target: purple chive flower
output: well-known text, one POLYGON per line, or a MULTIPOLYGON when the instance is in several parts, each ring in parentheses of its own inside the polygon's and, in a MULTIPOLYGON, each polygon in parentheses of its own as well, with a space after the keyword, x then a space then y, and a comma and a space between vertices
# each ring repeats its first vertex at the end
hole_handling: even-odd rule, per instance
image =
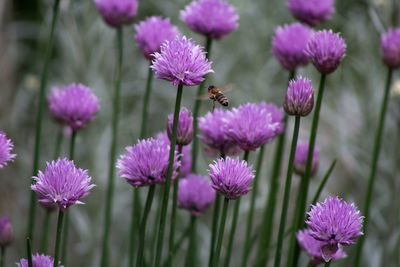
POLYGON ((391 29, 387 31, 389 32, 384 33, 381 38, 381 51, 384 63, 390 67, 391 68, 396 69, 400 67, 400 28, 395 28, 397 29, 391 29))
POLYGON ((193 31, 209 38, 220 39, 227 35, 238 28, 238 24, 239 16, 234 7, 224 0, 196 0, 191 3, 183 10, 181 12, 180 16, 182 21, 193 31))
POLYGON ((138 5, 138 0, 94 0, 97 10, 100 14, 105 22, 110 26, 116 28, 122 27, 123 25, 127 25, 132 24, 137 13, 138 5))
POLYGON ((312 62, 319 72, 323 74, 329 74, 335 71, 345 56, 346 48, 346 44, 344 40, 340 36, 338 33, 333 33, 332 30, 325 30, 316 32, 310 40, 307 46, 306 51, 312 62))
MULTIPOLYGON (((49 256, 42 254, 35 254, 37 255, 33 255, 32 260, 33 267, 53 267, 54 265, 54 259, 49 256)), ((17 267, 28 267, 28 260, 26 259, 21 259, 20 262, 17 263, 17 267)), ((62 267, 64 266, 60 265, 58 266, 62 267)))
POLYGON ((312 111, 314 104, 314 91, 311 80, 304 78, 300 76, 297 79, 290 81, 284 102, 284 109, 288 115, 297 116, 306 116, 312 111))
POLYGON ((57 159, 59 160, 48 163, 44 172, 39 171, 38 176, 33 178, 36 183, 31 186, 32 190, 36 192, 39 203, 46 207, 51 208, 57 206, 63 211, 72 205, 77 204, 82 204, 81 199, 87 196, 94 186, 91 182, 91 178, 88 174, 87 170, 80 169, 75 166, 73 161, 65 159, 57 159))
POLYGON ((166 41, 172 41, 175 37, 180 35, 179 31, 177 27, 173 26, 168 18, 163 19, 163 18, 156 16, 152 16, 141 22, 135 26, 136 33, 135 40, 138 46, 147 60, 153 60, 153 54, 156 52, 160 52, 160 48, 162 44, 166 41))
POLYGON ((79 130, 85 126, 94 119, 100 107, 98 98, 94 94, 91 89, 81 84, 73 84, 54 89, 51 93, 48 99, 50 112, 56 119, 72 128, 75 131, 79 130))
POLYGON ((352 205, 337 197, 328 197, 324 202, 313 205, 308 213, 308 219, 306 222, 310 231, 310 235, 322 243, 321 250, 322 256, 325 261, 330 261, 339 248, 339 246, 348 246, 354 244, 356 239, 362 235, 362 226, 363 218, 353 202, 352 205))
POLYGON ((247 151, 254 150, 267 143, 281 133, 282 129, 282 121, 276 121, 276 114, 271 112, 270 105, 263 103, 256 104, 254 103, 248 103, 233 109, 226 117, 228 130, 227 133, 228 137, 235 141, 242 150, 247 151))
MULTIPOLYGON (((312 266, 317 266, 325 262, 324 258, 323 257, 321 249, 324 244, 323 242, 317 240, 313 237, 310 235, 310 231, 308 230, 302 230, 304 231, 299 231, 296 236, 300 247, 309 255, 311 263, 314 265, 312 266)), ((347 255, 340 246, 337 251, 333 254, 332 255, 331 259, 332 261, 336 261, 347 257, 347 255)))
POLYGON ((334 0, 288 0, 287 4, 290 11, 295 18, 302 22, 307 24, 311 26, 315 26, 325 21, 330 20, 335 10, 334 5, 334 0))
MULTIPOLYGON (((181 108, 179 115, 179 118, 176 138, 176 144, 179 145, 185 146, 191 143, 193 136, 193 118, 189 110, 185 108, 181 108)), ((173 137, 172 136, 173 120, 173 114, 168 115, 167 128, 167 133, 169 138, 173 137)))
POLYGON ((236 199, 243 195, 247 194, 250 190, 251 184, 254 178, 254 172, 252 168, 248 166, 247 162, 227 157, 225 160, 221 158, 209 165, 209 174, 211 178, 212 182, 212 187, 226 198, 229 199, 236 199))
POLYGON ((206 177, 195 175, 189 175, 184 179, 179 180, 178 199, 178 204, 180 208, 188 210, 192 215, 197 216, 203 215, 215 200, 216 192, 212 187, 209 181, 206 177))
MULTIPOLYGON (((309 145, 308 143, 299 143, 297 146, 295 155, 294 164, 294 172, 301 176, 305 174, 305 171, 307 162, 309 145)), ((318 158, 319 152, 318 148, 315 148, 313 153, 313 157, 311 175, 315 174, 318 168, 319 163, 319 159, 318 158)))
MULTIPOLYGON (((126 153, 120 156, 120 158, 117 163, 117 167, 119 171, 119 175, 124 178, 131 185, 135 187, 139 187, 157 184, 163 184, 165 181, 167 172, 170 146, 164 140, 151 138, 149 139, 141 140, 135 145, 126 148, 126 153)), ((179 164, 177 160, 177 153, 176 155, 174 169, 175 173, 179 164)), ((176 178, 176 173, 172 176, 176 178)))
POLYGON ((313 35, 314 31, 307 26, 303 25, 299 23, 294 23, 292 24, 278 27, 275 31, 272 43, 272 53, 274 56, 284 68, 290 71, 294 71, 294 70, 302 65, 308 64, 309 58, 305 51, 307 46, 308 42, 313 35))
POLYGON ((13 146, 14 148, 13 142, 9 139, 7 137, 5 133, 0 130, 0 169, 5 167, 8 163, 9 162, 13 161, 16 157, 16 155, 14 154, 12 154, 13 146))
POLYGON ((0 218, 0 247, 5 247, 9 245, 14 239, 13 227, 12 226, 10 219, 7 217, 4 217, 0 218))
POLYGON ((234 140, 229 137, 228 136, 227 120, 225 119, 228 113, 229 112, 219 108, 212 112, 208 112, 205 116, 199 118, 199 138, 201 142, 205 145, 206 154, 212 157, 219 155, 222 153, 228 156, 233 156, 239 154, 241 151, 234 140))
POLYGON ((151 67, 157 78, 169 81, 175 86, 182 84, 186 86, 192 86, 199 85, 204 79, 205 75, 213 71, 211 68, 211 64, 206 57, 203 48, 195 44, 184 36, 182 37, 177 37, 171 41, 166 41, 161 47, 161 53, 155 52, 151 67))

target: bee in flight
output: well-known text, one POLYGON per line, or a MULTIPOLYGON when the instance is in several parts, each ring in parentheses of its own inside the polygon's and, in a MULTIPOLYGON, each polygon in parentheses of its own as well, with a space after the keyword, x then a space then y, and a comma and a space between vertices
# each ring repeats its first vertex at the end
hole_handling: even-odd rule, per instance
POLYGON ((223 92, 226 91, 224 88, 217 87, 213 85, 210 85, 208 88, 208 98, 213 101, 213 106, 212 110, 216 109, 215 108, 215 102, 217 102, 221 105, 226 107, 229 105, 229 101, 227 97, 225 96, 223 92))

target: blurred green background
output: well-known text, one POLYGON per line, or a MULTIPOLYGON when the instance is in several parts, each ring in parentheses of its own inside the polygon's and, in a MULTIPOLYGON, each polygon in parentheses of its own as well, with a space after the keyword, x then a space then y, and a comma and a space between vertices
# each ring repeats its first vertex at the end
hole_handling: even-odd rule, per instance
MULTIPOLYGON (((331 21, 321 26, 341 32, 348 45, 347 56, 338 71, 328 78, 317 143, 320 150, 320 169, 312 184, 312 192, 332 160, 338 159, 337 165, 322 196, 338 195, 349 201, 354 201, 362 208, 369 170, 373 139, 387 70, 380 60, 379 49, 379 30, 399 23, 399 0, 336 0, 336 13, 331 21)), ((91 1, 62 0, 60 19, 57 27, 55 51, 50 64, 49 89, 56 85, 80 82, 90 86, 101 100, 101 110, 96 120, 78 135, 76 162, 82 167, 88 169, 97 186, 86 200, 86 205, 72 208, 72 232, 69 266, 97 266, 99 259, 110 133, 111 105, 115 52, 115 32, 102 22, 91 1)), ((9 215, 14 225, 17 239, 10 248, 7 257, 7 266, 11 266, 25 254, 25 237, 34 136, 34 126, 40 74, 43 62, 43 49, 48 32, 53 0, 1 0, 0 8, 0 126, 15 143, 16 161, 0 171, 0 215, 9 215)), ((227 38, 212 44, 212 59, 215 72, 211 77, 212 83, 219 85, 233 83, 235 90, 229 94, 233 106, 243 103, 263 100, 281 105, 288 75, 271 56, 271 39, 276 26, 294 21, 282 0, 230 0, 240 13, 240 28, 227 38)), ((364 252, 364 266, 400 266, 400 173, 400 107, 400 96, 393 93, 388 114, 374 197, 369 234, 364 252)), ((123 103, 120 127, 119 154, 123 152, 123 148, 136 142, 139 131, 141 106, 148 65, 133 40, 134 32, 131 26, 124 29, 125 56, 122 93, 123 103)), ((131 202, 131 188, 122 178, 117 178, 114 206, 111 246, 113 261, 112 266, 125 266, 131 202)), ((172 111, 176 88, 163 81, 155 81, 148 126, 152 134, 164 129, 167 115, 172 111)), ((203 45, 204 38, 191 32, 179 19, 179 11, 190 2, 186 0, 163 1, 157 0, 142 0, 139 5, 138 21, 152 15, 167 16, 188 36, 203 45)), ((268 190, 274 144, 268 145, 265 162, 261 177, 261 191, 256 208, 256 224, 260 223, 262 210, 268 190)), ((41 168, 52 158, 58 126, 46 115, 44 126, 41 168)), ((210 232, 210 213, 200 219, 198 240, 199 266, 205 266, 210 232)), ((249 197, 244 197, 235 249, 241 251, 249 197)), ((300 70, 301 74, 311 78, 316 88, 320 77, 312 65, 300 70)), ((190 108, 194 103, 195 88, 185 88, 183 104, 190 108)), ((179 211, 178 231, 182 232, 188 224, 189 215, 184 211, 179 211)), ((311 119, 305 118, 301 128, 301 139, 307 140, 311 119)), ((40 209, 34 236, 40 237, 43 213, 40 209)), ((201 173, 206 175, 208 159, 201 156, 201 173)), ((352 253, 349 249, 350 258, 333 266, 352 266, 352 253)), ((396 72, 394 85, 400 92, 400 76, 396 72)), ((295 179, 293 189, 293 198, 299 181, 295 179)), ((203 113, 210 108, 210 103, 205 102, 203 113)), ((151 241, 154 227, 150 224, 149 229, 151 241)), ((180 253, 182 260, 186 249, 185 244, 180 253)), ((233 267, 240 261, 231 260, 233 267)), ((233 253, 239 259, 242 253, 233 253)), ((251 161, 255 159, 254 152, 251 161)))

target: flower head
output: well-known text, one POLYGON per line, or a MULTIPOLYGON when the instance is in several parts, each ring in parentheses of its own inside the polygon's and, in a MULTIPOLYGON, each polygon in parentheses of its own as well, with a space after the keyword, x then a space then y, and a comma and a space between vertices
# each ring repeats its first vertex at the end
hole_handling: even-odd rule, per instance
MULTIPOLYGON (((35 254, 37 255, 33 255, 32 260, 33 267, 53 267, 54 265, 54 259, 49 256, 42 254, 35 254)), ((27 259, 22 259, 17 263, 17 267, 27 267, 29 266, 28 261, 27 259)), ((60 265, 58 266, 62 267, 64 266, 60 265)))
POLYGON ((390 67, 394 69, 399 68, 400 66, 400 28, 395 28, 397 29, 391 29, 387 32, 382 35, 381 40, 381 51, 384 63, 390 67))
MULTIPOLYGON (((176 144, 179 145, 185 146, 191 143, 193 136, 193 118, 189 110, 185 108, 182 108, 179 113, 179 118, 176 139, 176 144)), ((171 139, 173 127, 173 114, 168 115, 167 128, 167 133, 169 138, 171 139)))
POLYGON ((252 168, 248 166, 247 162, 234 159, 228 157, 225 159, 219 159, 212 164, 209 165, 209 174, 211 178, 212 182, 212 187, 226 198, 231 199, 236 199, 243 195, 247 194, 250 190, 251 184, 254 178, 254 172, 252 168))
POLYGON ((346 44, 344 40, 340 36, 338 33, 333 33, 332 30, 325 30, 316 32, 307 45, 306 52, 310 58, 310 59, 319 72, 323 74, 329 74, 335 71, 345 56, 346 48, 346 44))
POLYGON ((297 116, 306 116, 312 111, 314 104, 314 91, 312 83, 309 79, 299 77, 295 80, 290 81, 284 102, 284 109, 288 115, 297 116))
MULTIPOLYGON (((317 240, 313 237, 310 235, 310 231, 308 230, 302 230, 304 231, 299 231, 296 236, 300 247, 308 254, 311 260, 312 264, 316 266, 320 264, 325 262, 321 249, 324 244, 323 242, 317 240)), ((331 259, 332 261, 336 261, 347 257, 347 255, 340 246, 337 251, 333 254, 332 253, 331 259)))
MULTIPOLYGON (((297 144, 294 162, 294 170, 297 174, 301 176, 305 174, 306 164, 307 164, 308 154, 309 144, 304 142, 297 144)), ((318 148, 315 148, 313 152, 313 156, 312 165, 311 175, 315 174, 318 168, 319 163, 319 159, 318 158, 319 152, 318 148)))
POLYGON ((138 46, 147 60, 153 59, 153 54, 156 52, 160 52, 160 48, 162 44, 166 41, 172 41, 176 36, 180 35, 179 31, 177 27, 173 26, 168 18, 163 19, 163 18, 156 16, 152 16, 141 22, 135 26, 136 33, 135 40, 138 46))
POLYGON ((0 130, 0 169, 5 167, 8 163, 9 162, 13 161, 16 157, 16 155, 12 153, 13 147, 14 147, 13 142, 9 139, 7 137, 5 133, 0 130))
POLYGON ((179 180, 178 203, 179 207, 187 210, 191 212, 193 216, 198 216, 205 213, 206 211, 215 200, 216 192, 212 187, 209 181, 206 177, 195 175, 190 175, 183 179, 179 180))
POLYGON ((94 94, 91 89, 81 84, 73 84, 54 89, 51 93, 48 99, 50 112, 56 119, 72 128, 72 129, 76 131, 84 127, 94 119, 100 107, 98 98, 94 94))
POLYGON ((305 51, 307 46, 308 42, 314 33, 312 29, 307 26, 303 25, 299 23, 294 23, 292 24, 278 27, 275 32, 272 43, 272 53, 274 56, 284 68, 290 71, 294 71, 294 70, 302 65, 305 65, 309 62, 309 58, 305 51))
POLYGON ((237 145, 235 141, 228 136, 228 130, 226 117, 229 112, 219 108, 212 112, 208 112, 205 116, 199 118, 199 139, 205 146, 206 153, 211 156, 220 155, 218 154, 222 153, 228 156, 232 156, 236 155, 240 153, 240 149, 237 145))
POLYGON ((138 0, 95 0, 95 4, 98 11, 101 15, 106 23, 110 26, 116 28, 122 27, 123 25, 127 25, 132 24, 137 13, 138 5, 138 0))
POLYGON ((14 239, 13 227, 12 226, 10 219, 7 217, 4 217, 0 218, 0 247, 5 247, 9 245, 14 239))
MULTIPOLYGON (((150 138, 150 139, 141 140, 135 145, 126 148, 126 153, 120 156, 120 158, 117 163, 117 167, 119 171, 119 175, 124 178, 131 185, 135 187, 139 187, 157 184, 163 184, 166 178, 169 160, 169 156, 170 146, 162 140, 150 138)), ((174 173, 173 177, 176 177, 176 170, 178 166, 177 155, 176 152, 174 167, 174 173)))
POLYGON ((32 190, 36 192, 39 203, 46 207, 52 207, 57 206, 64 211, 73 204, 82 204, 81 199, 87 196, 94 186, 91 182, 91 178, 88 174, 87 170, 80 169, 75 166, 73 161, 65 159, 57 159, 59 160, 48 163, 44 172, 39 171, 38 176, 33 178, 36 183, 31 186, 32 190))
POLYGON ((238 24, 239 16, 234 7, 224 0, 196 0, 191 3, 183 10, 181 12, 180 16, 182 21, 194 32, 204 35, 209 38, 220 39, 238 28, 238 24))
POLYGON ((339 245, 346 246, 354 244, 356 239, 364 233, 361 232, 362 226, 363 218, 360 214, 359 210, 355 207, 354 203, 350 204, 347 203, 343 200, 336 197, 329 197, 324 202, 313 205, 308 213, 309 218, 306 222, 310 231, 310 235, 322 243, 321 250, 323 258, 327 261, 331 260, 333 255, 338 251, 339 245))
POLYGON ((254 103, 248 103, 233 109, 226 117, 228 130, 227 134, 231 139, 235 141, 240 148, 245 151, 254 150, 269 142, 282 132, 282 120, 276 121, 278 117, 275 113, 271 111, 270 105, 263 103, 256 104, 254 103))
POLYGON ((204 79, 205 75, 213 71, 211 68, 211 62, 208 61, 202 47, 196 45, 189 39, 184 36, 182 37, 177 37, 173 40, 164 42, 161 48, 161 53, 155 52, 151 68, 152 68, 157 78, 169 81, 175 86, 182 84, 186 86, 192 86, 199 85, 204 79))
POLYGON ((311 26, 315 26, 325 21, 330 20, 335 10, 334 5, 334 0, 288 0, 287 4, 290 11, 295 18, 302 22, 307 24, 311 26))

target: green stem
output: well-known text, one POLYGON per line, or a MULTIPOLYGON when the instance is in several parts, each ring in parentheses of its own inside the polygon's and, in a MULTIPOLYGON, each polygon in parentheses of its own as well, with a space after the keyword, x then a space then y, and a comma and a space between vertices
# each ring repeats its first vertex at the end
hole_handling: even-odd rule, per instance
POLYGON ((361 259, 362 251, 366 236, 367 236, 369 219, 370 208, 374 186, 376 178, 377 169, 383 134, 388 104, 389 100, 391 83, 393 74, 393 69, 389 68, 387 76, 384 94, 382 101, 380 112, 378 128, 377 129, 374 144, 370 173, 365 201, 364 204, 364 209, 363 213, 364 217, 363 231, 364 235, 361 236, 358 241, 356 254, 355 263, 354 267, 359 267, 361 263, 361 259))
POLYGON ((51 214, 52 214, 52 211, 48 209, 45 210, 45 215, 43 223, 42 239, 41 240, 40 250, 41 252, 46 254, 48 249, 49 230, 51 214))
POLYGON ((227 214, 229 203, 229 199, 225 198, 223 204, 222 209, 222 213, 220 222, 220 226, 219 228, 217 241, 214 254, 215 256, 213 260, 211 265, 208 267, 215 267, 219 266, 219 260, 221 252, 222 245, 224 234, 225 227, 227 214))
POLYGON ((5 246, 1 246, 0 249, 0 267, 4 267, 5 257, 5 248, 6 250, 5 246))
MULTIPOLYGON (((267 263, 269 256, 270 249, 269 248, 272 236, 272 232, 276 205, 277 195, 279 188, 279 179, 280 175, 283 156, 284 155, 286 134, 287 116, 284 116, 284 126, 283 133, 278 137, 278 141, 275 152, 272 171, 270 182, 268 199, 266 199, 265 208, 263 214, 261 226, 260 240, 258 244, 255 262, 255 267, 264 267, 267 263)), ((288 78, 288 82, 295 77, 295 71, 290 71, 288 78)))
MULTIPOLYGON (((51 57, 54 45, 54 35, 59 13, 60 0, 55 0, 53 8, 53 13, 48 41, 45 53, 43 70, 41 76, 39 96, 38 110, 36 118, 35 136, 35 140, 33 160, 33 176, 37 175, 40 159, 41 137, 44 108, 46 104, 46 90, 48 78, 48 72, 49 64, 51 57)), ((27 236, 32 240, 35 226, 36 208, 36 196, 33 190, 31 190, 30 200, 29 215, 27 230, 27 236)), ((30 183, 34 183, 33 178, 30 183)))
MULTIPOLYGON (((64 267, 68 266, 67 265, 67 252, 69 236, 69 234, 70 214, 66 213, 64 220, 64 225, 62 241, 62 247, 61 252, 62 250, 61 259, 64 267)), ((73 131, 71 137, 69 151, 69 156, 70 160, 74 160, 75 150, 76 139, 77 133, 76 131, 73 131)))
POLYGON ((283 245, 284 235, 286 224, 286 219, 288 211, 290 197, 293 172, 294 161, 297 144, 301 119, 300 116, 295 116, 295 123, 294 127, 291 147, 289 159, 288 164, 286 179, 284 191, 283 203, 282 208, 280 220, 280 224, 278 232, 277 244, 275 256, 274 267, 278 267, 280 266, 282 250, 283 245))
POLYGON ((146 229, 148 216, 151 208, 154 196, 155 189, 155 185, 150 185, 149 189, 142 218, 139 231, 139 239, 137 257, 136 263, 136 267, 142 267, 143 265, 143 256, 145 244, 146 229))
POLYGON ((166 178, 165 187, 162 200, 162 204, 158 231, 157 244, 154 266, 159 267, 160 266, 162 254, 164 237, 166 219, 170 189, 171 180, 173 172, 174 167, 174 163, 176 142, 176 136, 179 118, 179 113, 181 104, 183 89, 183 85, 179 84, 177 91, 175 106, 172 133, 170 146, 169 161, 166 178))
POLYGON ((319 186, 313 198, 312 203, 312 204, 316 204, 320 196, 320 195, 324 188, 336 164, 337 160, 335 158, 331 164, 325 175, 323 179, 319 185, 319 186))
MULTIPOLYGON (((170 223, 169 247, 169 255, 168 262, 167 266, 172 266, 174 257, 173 250, 175 234, 175 230, 176 216, 178 197, 179 181, 180 168, 179 167, 177 172, 178 174, 174 182, 173 192, 172 207, 170 223)), ((178 154, 181 158, 183 146, 182 145, 178 145, 178 154)))
POLYGON ((215 203, 214 204, 213 216, 212 221, 212 230, 211 234, 210 251, 208 264, 209 264, 210 267, 213 259, 215 247, 215 240, 216 242, 219 215, 221 207, 221 198, 222 198, 220 194, 217 194, 215 203))
POLYGON ((129 267, 133 267, 134 263, 135 249, 135 242, 137 235, 137 230, 139 229, 140 225, 140 211, 141 207, 140 200, 140 192, 139 188, 133 188, 132 198, 132 202, 131 221, 129 239, 129 249, 128 256, 129 254, 128 265, 129 267))
POLYGON ((248 216, 247 221, 244 248, 244 253, 241 266, 246 267, 247 266, 247 262, 250 255, 251 237, 251 232, 253 225, 253 221, 255 205, 257 195, 259 178, 261 174, 261 169, 263 161, 265 148, 264 144, 260 149, 257 160, 255 178, 253 183, 253 187, 251 195, 250 207, 248 216))
POLYGON ((325 263, 325 267, 329 267, 331 265, 331 261, 325 263))
POLYGON ((197 262, 196 253, 196 219, 197 217, 193 215, 191 215, 190 224, 190 236, 188 249, 185 266, 188 267, 195 267, 197 262))
MULTIPOLYGON (((241 200, 240 198, 236 200, 233 213, 232 222, 228 243, 225 260, 224 262, 224 266, 227 267, 229 266, 232 252, 233 249, 234 239, 236 235, 237 221, 239 216, 240 204, 241 200)), ((244 153, 243 160, 247 162, 248 162, 249 155, 249 151, 245 151, 244 153)))
POLYGON ((116 160, 117 144, 118 129, 120 108, 120 102, 121 80, 122 75, 123 53, 123 31, 122 27, 117 29, 117 63, 115 79, 115 87, 113 99, 112 127, 111 144, 109 158, 109 166, 107 191, 104 223, 102 248, 101 267, 109 267, 109 249, 108 249, 110 233, 110 229, 112 213, 112 207, 114 191, 115 165, 116 160))
MULTIPOLYGON (((171 254, 174 255, 180 248, 183 242, 190 233, 190 224, 181 235, 178 239, 174 245, 172 250, 173 250, 171 254)), ((163 267, 167 267, 167 266, 169 259, 170 258, 167 258, 164 263, 165 264, 162 264, 163 267)))
POLYGON ((64 213, 62 210, 59 210, 58 220, 57 224, 56 239, 54 255, 54 267, 58 267, 59 263, 59 257, 61 245, 62 231, 63 229, 64 213))
POLYGON ((235 202, 233 214, 232 219, 232 223, 229 236, 227 249, 226 250, 226 254, 224 263, 223 267, 228 267, 230 263, 233 247, 234 239, 236 234, 237 222, 239 214, 240 206, 241 199, 240 198, 235 201, 235 202))
POLYGON ((30 238, 28 238, 26 239, 27 249, 27 255, 28 263, 28 267, 33 267, 32 251, 31 242, 30 238))
POLYGON ((322 102, 326 79, 326 75, 322 73, 319 88, 312 123, 309 143, 308 154, 305 172, 303 179, 301 179, 295 212, 293 230, 291 237, 289 250, 287 267, 293 267, 297 266, 300 253, 299 247, 298 247, 295 236, 297 231, 303 226, 305 214, 307 207, 307 199, 310 180, 312 169, 313 154, 315 146, 318 128, 319 118, 322 102))
MULTIPOLYGON (((198 152, 199 142, 197 135, 198 135, 198 119, 200 112, 201 105, 202 101, 201 100, 201 96, 204 92, 204 89, 207 79, 206 79, 198 86, 196 98, 193 111, 193 131, 192 152, 192 162, 191 171, 192 173, 196 173, 198 152)), ((209 60, 210 59, 211 53, 212 39, 211 38, 207 38, 205 48, 206 56, 209 60)))

